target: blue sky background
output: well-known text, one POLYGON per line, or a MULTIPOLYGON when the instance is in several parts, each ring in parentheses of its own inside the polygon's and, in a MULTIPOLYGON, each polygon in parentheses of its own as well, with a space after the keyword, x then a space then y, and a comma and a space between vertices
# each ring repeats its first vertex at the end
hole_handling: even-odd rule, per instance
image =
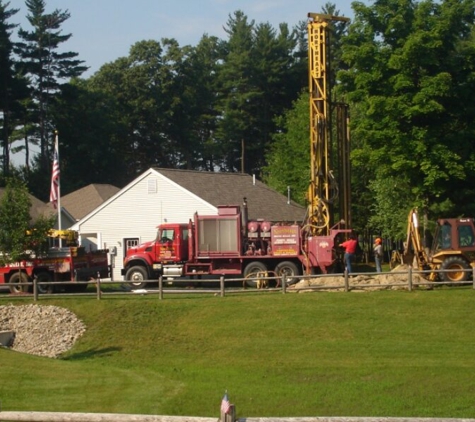
MULTIPOLYGON (((98 70, 104 64, 128 55, 129 49, 136 42, 150 39, 175 38, 181 46, 188 45, 196 45, 205 33, 223 39, 228 39, 223 29, 230 14, 237 10, 242 10, 247 16, 249 20, 253 20, 257 23, 268 22, 277 30, 279 23, 285 22, 291 28, 301 21, 305 21, 309 12, 320 13, 327 0, 320 2, 305 0, 130 0, 45 0, 46 8, 45 13, 51 13, 54 9, 68 10, 71 16, 62 26, 63 34, 72 34, 71 38, 64 45, 64 50, 76 52, 90 69, 82 77, 88 77, 98 70)), ((24 0, 10 0, 10 8, 19 8, 19 12, 8 21, 11 23, 18 23, 26 30, 32 30, 26 18, 27 11, 24 0)), ((334 1, 341 15, 352 18, 351 0, 334 1)))

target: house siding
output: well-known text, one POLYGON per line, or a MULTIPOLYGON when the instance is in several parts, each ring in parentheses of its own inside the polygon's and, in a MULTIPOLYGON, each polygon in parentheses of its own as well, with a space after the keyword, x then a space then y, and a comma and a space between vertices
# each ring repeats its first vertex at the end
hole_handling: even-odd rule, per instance
POLYGON ((122 280, 121 272, 124 253, 124 239, 131 238, 138 238, 140 242, 154 240, 156 233, 156 227, 162 223, 188 222, 196 211, 200 214, 211 215, 217 214, 217 208, 203 200, 154 170, 150 170, 127 186, 82 220, 72 227, 78 231, 83 245, 92 249, 96 248, 106 248, 117 251, 115 255, 110 255, 113 272, 112 276, 113 280, 122 280))

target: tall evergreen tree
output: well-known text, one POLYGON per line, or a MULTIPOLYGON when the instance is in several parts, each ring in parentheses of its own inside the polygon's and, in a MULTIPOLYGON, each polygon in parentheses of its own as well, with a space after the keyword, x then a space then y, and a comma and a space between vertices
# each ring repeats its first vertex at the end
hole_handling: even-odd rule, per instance
POLYGON ((297 45, 295 33, 291 32, 286 24, 281 24, 279 34, 269 25, 269 23, 256 25, 254 41, 254 47, 252 51, 253 75, 253 84, 256 90, 256 94, 251 105, 255 122, 247 148, 248 161, 251 161, 248 169, 260 175, 262 167, 266 164, 265 154, 272 142, 272 136, 278 129, 276 117, 289 108, 298 95, 301 88, 297 83, 301 76, 293 71, 295 63, 293 54, 297 45))
MULTIPOLYGON (((60 95, 57 96, 51 107, 51 112, 55 116, 56 126, 59 132, 61 169, 61 191, 63 195, 93 183, 106 183, 121 187, 126 185, 130 179, 125 171, 126 163, 119 139, 124 128, 117 119, 117 107, 114 99, 100 91, 91 89, 88 80, 74 79, 69 83, 62 86, 60 95)), ((30 187, 34 184, 35 180, 30 180, 30 187)))
POLYGON ((17 13, 19 9, 9 9, 10 2, 3 3, 3 0, 0 0, 0 110, 1 114, 0 118, 0 122, 2 126, 0 139, 3 147, 3 172, 4 176, 8 176, 10 156, 9 154, 10 136, 13 127, 11 120, 12 104, 15 97, 15 93, 12 88, 16 85, 14 81, 12 53, 13 51, 13 43, 11 40, 12 31, 17 25, 9 23, 8 20, 17 13))
POLYGON ((226 49, 222 67, 220 68, 219 75, 220 90, 219 95, 221 118, 218 124, 217 134, 221 148, 221 161, 219 165, 221 170, 232 171, 251 172, 250 160, 246 155, 248 141, 252 143, 252 130, 254 119, 252 105, 258 93, 252 79, 253 73, 253 66, 252 59, 254 20, 249 22, 247 17, 242 11, 238 10, 228 19, 225 30, 229 37, 226 43, 226 49))
POLYGON ((70 78, 80 76, 87 68, 82 60, 77 59, 78 54, 73 52, 58 52, 59 46, 70 39, 71 34, 62 34, 61 26, 70 16, 69 12, 57 9, 50 13, 45 13, 45 0, 25 0, 28 11, 27 20, 33 28, 32 32, 20 28, 18 34, 22 42, 18 43, 17 51, 21 60, 23 73, 28 76, 32 89, 32 93, 36 115, 35 122, 37 126, 34 134, 30 134, 30 139, 40 143, 40 171, 49 168, 50 162, 49 154, 53 140, 53 135, 55 124, 49 111, 53 98, 57 93, 61 83, 70 78))
POLYGON ((219 88, 218 96, 221 116, 218 122, 217 134, 221 147, 221 156, 220 169, 228 171, 240 171, 260 175, 265 162, 265 153, 271 142, 271 134, 276 131, 275 117, 291 106, 292 101, 296 99, 301 88, 303 70, 296 51, 299 45, 298 32, 289 30, 287 24, 281 24, 278 32, 267 23, 256 24, 248 19, 244 13, 238 10, 229 18, 225 29, 229 37, 225 44, 225 54, 218 74, 219 88))
POLYGON ((201 153, 200 159, 192 168, 210 171, 215 171, 215 161, 218 155, 217 150, 216 133, 218 110, 216 95, 217 86, 216 82, 219 63, 223 46, 223 42, 217 38, 204 35, 190 57, 190 68, 191 74, 187 76, 193 82, 193 86, 197 118, 191 122, 192 130, 192 135, 199 146, 201 153))

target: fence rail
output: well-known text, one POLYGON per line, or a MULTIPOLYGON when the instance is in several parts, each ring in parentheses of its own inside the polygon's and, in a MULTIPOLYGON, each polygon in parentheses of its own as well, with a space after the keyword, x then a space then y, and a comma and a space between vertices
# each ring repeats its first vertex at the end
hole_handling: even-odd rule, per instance
MULTIPOLYGON (((129 294, 156 294, 161 301, 166 295, 189 294, 212 294, 216 296, 224 297, 228 294, 274 292, 280 292, 284 294, 288 292, 319 291, 328 291, 337 290, 347 292, 356 290, 401 289, 411 291, 417 288, 432 288, 445 285, 471 285, 475 290, 475 268, 465 270, 470 276, 466 276, 467 280, 458 282, 429 281, 424 278, 430 273, 440 273, 448 272, 452 270, 424 271, 414 270, 409 266, 407 270, 378 273, 347 273, 311 275, 299 276, 297 283, 290 285, 286 282, 285 276, 279 277, 237 278, 226 278, 222 276, 218 279, 189 279, 181 278, 165 279, 161 277, 157 280, 145 280, 144 283, 148 286, 154 286, 150 289, 131 289, 129 283, 124 281, 96 279, 88 282, 75 282, 75 286, 82 285, 95 285, 95 291, 67 293, 69 295, 79 295, 94 296, 99 300, 108 295, 129 294), (266 280, 268 286, 273 285, 276 287, 256 288, 247 288, 247 281, 256 282, 266 280), (109 285, 120 285, 123 289, 107 290, 109 285), (205 287, 203 285, 213 283, 214 287, 205 287), (381 275, 385 280, 381 283, 381 275), (193 283, 192 289, 189 284, 193 283), (196 287, 197 283, 201 287, 196 287)), ((33 296, 35 302, 42 297, 50 297, 59 293, 41 293, 40 290, 46 291, 45 286, 72 285, 72 282, 45 282, 34 279, 32 283, 15 283, 15 286, 32 286, 32 293, 11 294, 9 298, 16 296, 22 297, 26 295, 33 296)))

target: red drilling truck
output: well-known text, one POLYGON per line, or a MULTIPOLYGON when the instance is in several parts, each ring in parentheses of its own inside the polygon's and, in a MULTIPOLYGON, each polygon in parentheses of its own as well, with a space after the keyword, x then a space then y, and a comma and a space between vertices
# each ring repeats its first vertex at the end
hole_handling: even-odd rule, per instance
POLYGON ((127 251, 122 272, 125 281, 129 282, 132 288, 140 289, 145 287, 148 281, 157 280, 161 276, 175 278, 185 276, 221 275, 225 276, 246 277, 248 286, 256 286, 256 277, 275 277, 281 279, 283 275, 287 283, 295 282, 299 275, 332 272, 338 260, 337 246, 341 238, 352 231, 340 228, 337 224, 326 236, 313 236, 299 224, 273 223, 261 220, 247 221, 247 207, 233 206, 218 206, 218 215, 196 215, 187 224, 169 223, 159 225, 156 239, 131 248, 127 251))

